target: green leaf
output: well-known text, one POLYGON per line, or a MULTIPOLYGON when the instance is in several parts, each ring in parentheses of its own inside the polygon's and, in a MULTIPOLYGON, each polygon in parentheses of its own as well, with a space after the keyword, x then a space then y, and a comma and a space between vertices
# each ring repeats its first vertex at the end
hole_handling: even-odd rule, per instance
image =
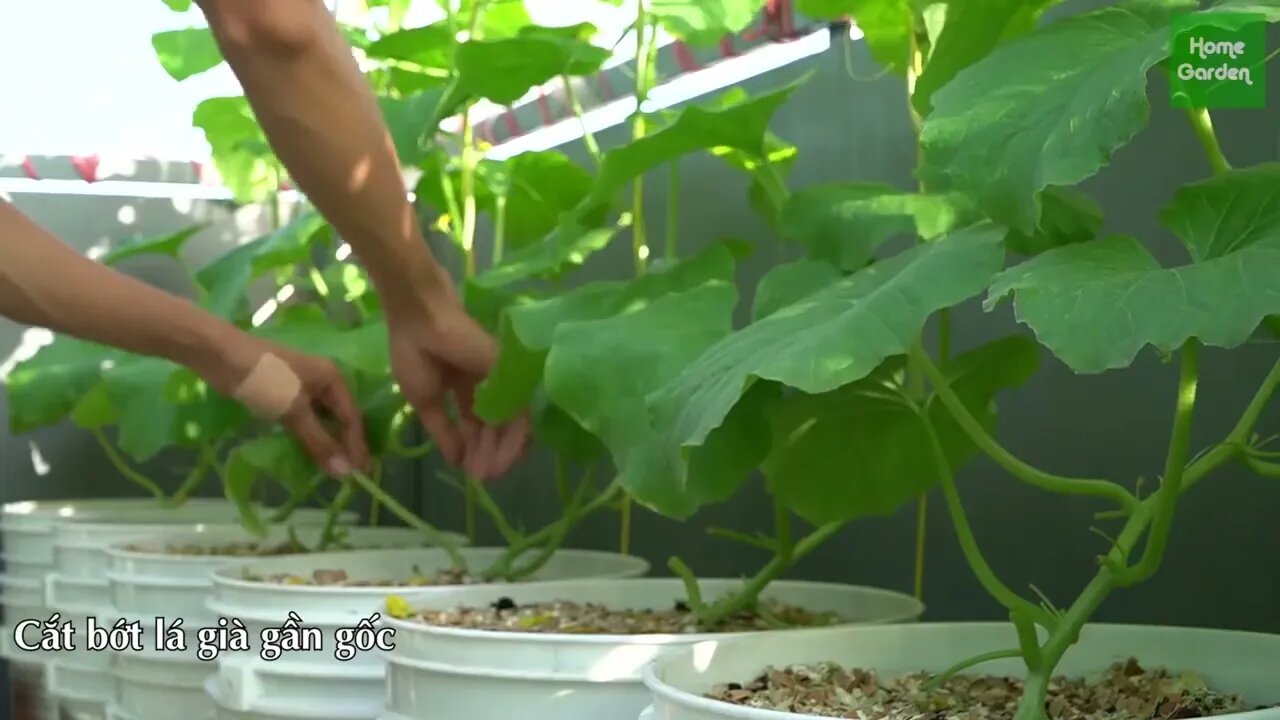
POLYGON ((400 30, 386 35, 371 43, 365 51, 369 58, 377 60, 393 60, 410 63, 423 70, 436 70, 444 77, 450 69, 450 62, 454 44, 454 35, 447 23, 439 22, 427 26, 400 30))
POLYGON ((387 328, 384 322, 373 322, 351 329, 337 327, 326 321, 296 320, 292 321, 269 323, 254 329, 253 334, 302 351, 325 357, 352 371, 378 376, 388 375, 390 366, 387 328))
POLYGON ((818 260, 803 259, 791 263, 775 266, 758 283, 753 304, 752 315, 753 320, 759 320, 818 291, 842 277, 840 271, 830 263, 818 260))
POLYGON ((564 217, 559 226, 545 238, 508 255, 501 264, 482 273, 474 279, 477 286, 492 289, 501 287, 526 279, 538 277, 554 277, 569 268, 582 265, 587 258, 606 247, 621 228, 614 226, 593 229, 583 226, 573 217, 564 217))
POLYGON ((1179 236, 1194 262, 1178 267, 1164 268, 1135 238, 1117 236, 1051 250, 1002 273, 993 283, 985 306, 992 309, 1005 295, 1013 294, 1017 318, 1035 330, 1038 340, 1077 373, 1094 373, 1129 365, 1143 346, 1150 345, 1163 353, 1171 353, 1192 337, 1210 346, 1231 348, 1246 342, 1266 316, 1280 313, 1280 164, 1270 163, 1228 173, 1181 188, 1161 214, 1161 221, 1179 236))
POLYGON ((158 237, 138 238, 124 243, 109 252, 99 260, 105 265, 111 266, 133 257, 151 255, 162 255, 177 259, 186 243, 196 234, 208 227, 209 223, 200 223, 166 236, 158 237))
POLYGON ((91 430, 100 429, 117 424, 119 420, 104 383, 99 382, 81 398, 70 414, 71 421, 79 427, 91 430))
POLYGON ((190 28, 160 32, 152 35, 152 45, 162 66, 173 79, 180 81, 205 72, 221 64, 223 60, 221 52, 210 29, 206 28, 190 28))
MULTIPOLYGON (((1026 234, 1032 233, 1041 216, 1040 191, 1049 186, 1071 186, 1095 174, 1142 129, 1148 120, 1147 71, 1169 56, 1172 18, 1196 7, 1194 0, 1129 0, 1118 5, 1062 19, 999 48, 959 74, 933 96, 933 110, 920 132, 923 155, 922 179, 930 185, 972 194, 990 218, 1026 234)), ((1240 25, 1243 21, 1220 6, 1223 12, 1205 11, 1198 16, 1228 28, 1240 25)), ((1280 7, 1258 7, 1268 20, 1280 19, 1280 7)))
POLYGON ((431 89, 406 97, 377 97, 381 112, 391 134, 401 166, 416 166, 428 157, 428 146, 438 132, 440 123, 457 109, 457 105, 441 104, 445 89, 431 89))
POLYGON ((917 82, 911 101, 921 115, 929 114, 931 96, 963 70, 984 57, 1002 43, 1021 37, 1034 28, 1042 12, 1061 0, 990 0, 981 3, 952 1, 946 4, 945 25, 931 47, 927 63, 917 82))
POLYGON ((219 257, 196 273, 196 279, 207 295, 203 302, 204 308, 224 318, 233 318, 239 313, 246 299, 246 290, 251 282, 265 273, 296 264, 309 263, 311 250, 317 242, 328 237, 329 226, 319 214, 307 211, 279 229, 233 249, 219 257))
MULTIPOLYGON (((1000 391, 1022 386, 1033 377, 1039 366, 1039 346, 1031 339, 1017 336, 999 339, 957 356, 947 363, 944 370, 951 388, 968 410, 991 435, 995 433, 997 417, 995 398, 1000 391)), ((926 412, 933 425, 952 469, 957 470, 980 451, 955 421, 952 415, 934 394, 926 403, 926 412)))
POLYGON ((806 245, 814 258, 826 261, 844 270, 856 270, 866 265, 880 245, 896 235, 907 233, 931 240, 976 219, 968 203, 959 196, 905 192, 881 183, 831 183, 812 186, 793 193, 784 207, 781 223, 785 235, 806 245))
POLYGON ((706 501, 695 492, 685 493, 670 484, 671 477, 647 467, 658 457, 647 451, 657 432, 648 420, 645 398, 672 378, 699 354, 730 332, 737 295, 732 283, 713 280, 686 292, 666 295, 607 319, 563 324, 557 329, 554 344, 546 360, 546 394, 584 428, 601 439, 609 449, 626 489, 642 502, 672 513, 688 514, 696 503, 706 501))
POLYGON ((172 10, 178 12, 185 12, 191 8, 192 0, 161 0, 172 10))
POLYGON ((475 400, 476 413, 485 420, 499 422, 510 418, 529 403, 543 374, 543 368, 548 351, 552 350, 558 329, 568 324, 604 319, 647 304, 660 297, 697 287, 710 280, 731 281, 734 270, 733 256, 728 244, 718 243, 663 271, 649 273, 631 282, 603 282, 584 285, 556 297, 513 305, 504 315, 498 364, 490 375, 477 389, 475 400))
POLYGON ((456 61, 460 88, 468 94, 489 100, 500 105, 510 105, 523 97, 532 89, 562 75, 586 75, 597 72, 611 53, 580 38, 594 34, 595 28, 587 23, 563 28, 526 27, 515 37, 470 41, 457 46, 456 61))
POLYGON ((553 403, 546 402, 544 398, 537 411, 534 427, 534 438, 538 445, 551 448, 563 461, 582 467, 591 464, 607 452, 600 439, 585 430, 574 419, 553 403))
POLYGON ((890 514, 931 487, 939 480, 926 428, 918 413, 889 381, 902 364, 901 356, 891 358, 867 378, 821 394, 792 393, 771 407, 772 450, 762 466, 771 491, 802 518, 816 524, 890 514))
POLYGON ((263 200, 278 187, 277 162, 264 135, 245 97, 217 97, 203 100, 193 112, 193 125, 204 131, 216 168, 224 183, 240 203, 249 203, 263 200))
POLYGON ((1058 247, 1095 240, 1103 222, 1102 209, 1088 196, 1074 188, 1049 187, 1040 196, 1042 211, 1038 229, 1030 235, 1012 229, 1006 238, 1006 244, 1009 249, 1020 254, 1030 256, 1058 247))
POLYGON ((911 50, 911 37, 915 26, 913 10, 908 0, 800 0, 797 7, 801 13, 818 19, 831 20, 851 17, 862 32, 872 56, 881 64, 892 71, 904 73, 909 65, 911 50))
POLYGON ((771 148, 766 140, 769 126, 774 114, 808 78, 807 74, 800 79, 778 89, 731 105, 708 108, 693 106, 683 109, 671 124, 659 131, 604 154, 593 193, 584 203, 590 205, 606 202, 629 183, 649 170, 696 151, 724 148, 742 151, 758 161, 767 158, 771 148))
POLYGON ((121 450, 136 462, 146 462, 180 438, 178 400, 174 395, 175 385, 181 367, 170 361, 151 357, 131 356, 120 361, 102 375, 105 392, 118 416, 118 443, 121 450))
POLYGON ((757 16, 765 4, 764 0, 701 0, 695 3, 684 0, 653 0, 649 6, 649 14, 659 22, 663 28, 678 38, 693 46, 712 46, 728 35, 736 35, 746 29, 757 16))
POLYGON ((654 467, 629 470, 656 473, 633 481, 639 485, 674 482, 678 487, 691 487, 701 481, 690 475, 683 459, 690 450, 705 443, 709 434, 720 425, 750 385, 759 379, 775 381, 813 395, 830 391, 865 377, 888 357, 904 353, 933 312, 957 304, 983 291, 1002 264, 1001 230, 985 222, 884 260, 830 285, 724 339, 691 363, 677 378, 651 396, 649 402, 659 442, 646 450, 654 467))
MULTIPOLYGON (((508 161, 510 186, 506 206, 505 240, 507 247, 514 250, 524 247, 545 236, 557 227, 563 215, 574 210, 591 191, 593 180, 591 174, 563 153, 557 151, 522 152, 508 161)), ((605 221, 607 206, 599 205, 582 220, 587 227, 597 227, 605 221)))
POLYGON ((82 400, 99 382, 104 365, 125 356, 121 351, 66 336, 56 336, 52 343, 41 348, 35 355, 17 364, 10 372, 6 382, 10 431, 17 435, 55 424, 65 419, 82 400))

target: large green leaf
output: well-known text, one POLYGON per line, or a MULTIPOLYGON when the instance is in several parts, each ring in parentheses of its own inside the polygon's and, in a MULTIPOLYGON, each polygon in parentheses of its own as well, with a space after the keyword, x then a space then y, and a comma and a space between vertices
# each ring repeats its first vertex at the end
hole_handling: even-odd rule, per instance
POLYGON ((133 239, 114 248, 99 260, 106 265, 114 265, 133 257, 152 255, 161 255, 173 258, 179 258, 182 249, 194 235, 207 227, 209 223, 200 223, 171 234, 159 237, 147 237, 133 239))
MULTIPOLYGON (((931 186, 972 193, 991 218, 1023 233, 1032 234, 1042 213, 1038 195, 1046 186, 1071 186, 1095 174, 1144 127, 1148 119, 1147 72, 1170 54, 1172 18, 1196 7, 1194 0, 1128 0, 1117 5, 1062 19, 1001 47, 963 71, 933 96, 933 110, 922 127, 921 140, 924 162, 920 176, 931 186)), ((1246 11, 1245 3, 1199 14, 1205 21, 1232 28, 1246 22, 1234 13, 1246 11)), ((1280 6, 1257 7, 1270 21, 1280 17, 1280 6)))
POLYGON ((584 428, 601 439, 609 450, 629 492, 641 501, 670 512, 689 509, 706 500, 695 493, 682 494, 655 468, 648 472, 635 472, 658 458, 648 451, 658 431, 651 425, 646 409, 646 397, 671 379, 703 351, 730 332, 737 295, 732 283, 712 280, 690 290, 663 296, 603 320, 568 323, 557 328, 554 344, 546 360, 546 385, 548 396, 584 428))
POLYGON ((775 381, 811 394, 830 391, 865 377, 889 356, 905 353, 933 312, 957 304, 983 291, 1002 264, 1001 229, 985 223, 964 229, 932 243, 920 245, 829 285, 731 335, 700 356, 673 381, 649 398, 660 443, 648 451, 654 460, 628 472, 653 472, 655 476, 633 479, 638 485, 672 482, 686 488, 700 481, 689 474, 683 458, 690 449, 703 444, 712 431, 720 426, 746 389, 758 379, 775 381))
POLYGON ((752 311, 752 320, 759 320, 804 298, 840 279, 841 273, 833 264, 819 260, 804 259, 794 262, 775 266, 761 279, 757 286, 752 311))
POLYGON ((659 21, 663 28, 675 36, 694 46, 712 46, 728 35, 736 35, 748 27, 765 5, 765 0, 701 0, 695 3, 684 0, 652 0, 649 6, 649 14, 659 21))
POLYGON ((493 289, 531 278, 545 278, 556 277, 568 269, 580 266, 593 254, 607 247, 621 229, 620 225, 590 228, 576 220, 579 213, 576 209, 573 215, 562 217, 560 225, 543 239, 508 255, 501 264, 478 275, 474 281, 478 287, 493 289))
POLYGON ((314 465, 294 439, 282 433, 276 432, 247 441, 237 446, 229 455, 224 467, 224 491, 228 499, 238 506, 245 527, 258 534, 265 532, 265 525, 258 511, 255 494, 258 481, 263 476, 283 486, 294 496, 305 494, 317 472, 314 465))
POLYGON ((1030 256, 1058 247, 1095 240, 1103 222, 1102 210, 1093 199, 1074 188, 1049 187, 1040 196, 1042 212, 1037 230, 1029 235, 1012 229, 1006 238, 1007 247, 1014 252, 1030 256))
POLYGON ((547 354, 553 347, 558 329, 567 324, 604 319, 646 304, 665 295, 697 287, 710 280, 728 281, 732 279, 734 268, 733 255, 725 243, 717 243, 684 261, 659 272, 651 272, 631 282, 600 282, 581 286, 556 297, 514 305, 504 313, 498 365, 477 390, 475 404, 477 414, 489 421, 503 421, 513 416, 528 404, 542 378, 547 354))
POLYGON ((844 270, 856 270, 866 265, 880 244, 899 234, 910 234, 931 241, 958 226, 976 221, 971 205, 960 196, 906 192, 882 183, 832 183, 812 186, 793 193, 786 203, 782 216, 782 230, 787 237, 804 243, 813 257, 830 263, 844 270))
MULTIPOLYGON (((574 210, 592 190, 592 175, 562 152, 554 151, 520 153, 508 162, 510 188, 506 200, 505 242, 511 249, 519 249, 543 237, 556 228, 563 215, 574 210)), ((583 220, 588 227, 596 227, 604 222, 607 205, 598 205, 583 220)))
POLYGON ((102 375, 105 391, 118 417, 118 442, 120 449, 136 462, 145 462, 180 438, 182 429, 179 422, 179 398, 175 397, 181 367, 170 361, 159 358, 131 356, 121 360, 102 375))
POLYGON ((245 97, 216 97, 203 100, 193 112, 193 124, 204 132, 216 167, 224 183, 233 194, 238 202, 245 203, 260 201, 276 189, 278 184, 277 163, 264 134, 245 97))
POLYGON ((401 30, 387 34, 370 44, 366 51, 369 58, 377 60, 394 60, 409 63, 424 70, 437 70, 442 76, 448 74, 454 43, 454 33, 446 23, 440 22, 426 26, 401 30))
POLYGON ((457 105, 443 99, 446 89, 431 88, 418 93, 402 97, 377 97, 381 112, 391 134, 401 166, 416 166, 428 157, 430 144, 437 134, 440 123, 458 109, 457 105))
POLYGON ((21 434, 62 421, 99 382, 104 365, 123 357, 123 353, 108 347, 65 336, 56 336, 52 343, 43 347, 30 358, 19 363, 11 370, 6 381, 10 431, 15 434, 21 434))
POLYGON ((523 97, 532 89, 562 75, 586 75, 597 72, 610 55, 609 50, 591 44, 588 39, 594 34, 596 28, 586 23, 570 27, 554 28, 532 26, 523 29, 514 37, 474 40, 462 44, 457 48, 456 61, 460 88, 467 93, 503 105, 510 105, 523 97))
POLYGON ((152 37, 152 45, 161 64, 169 75, 176 80, 181 81, 209 70, 221 64, 224 59, 211 31, 207 28, 189 28, 156 33, 152 37))
MULTIPOLYGON (((770 454, 763 466, 771 491, 809 522, 823 523, 892 513, 940 480, 929 445, 931 441, 919 410, 907 400, 904 355, 890 357, 867 377, 832 391, 814 395, 797 393, 778 400, 769 412, 773 435, 770 454)), ((1022 384, 1035 373, 1038 347, 1026 338, 1012 337, 996 341, 955 358, 946 368, 951 389, 990 432, 996 422, 995 395, 1001 390, 1022 384)), ((926 410, 953 471, 971 458, 978 451, 938 400, 930 398, 926 410)))
POLYGON ((178 12, 184 12, 190 9, 193 0, 161 0, 172 10, 178 12))
POLYGON ((716 148, 726 148, 740 151, 759 161, 766 160, 771 149, 766 140, 773 115, 807 79, 807 75, 778 89, 730 105, 716 104, 711 107, 690 106, 682 110, 673 122, 659 131, 604 154, 593 193, 586 202, 591 205, 607 201, 634 179, 648 171, 689 153, 716 148))
POLYGON ((909 66, 911 53, 911 38, 915 25, 913 10, 909 0, 799 0, 798 8, 803 14, 828 21, 851 16, 861 31, 874 58, 887 68, 903 74, 909 66))
POLYGON ((224 318, 235 317, 244 303, 246 290, 252 281, 266 272, 309 261, 309 254, 315 243, 327 237, 328 224, 315 212, 306 212, 279 229, 225 253, 197 272, 196 279, 206 293, 203 304, 206 309, 224 318))
POLYGON ((1162 222, 1179 235, 1194 263, 1172 268, 1163 268, 1139 241, 1121 235, 1052 250, 1002 273, 993 284, 986 305, 990 308, 1011 293, 1018 318, 1035 330, 1038 339, 1076 372, 1093 373, 1129 365, 1143 346, 1150 345, 1162 352, 1172 352, 1192 337, 1208 345, 1230 348, 1245 342, 1267 315, 1280 313, 1280 164, 1271 163, 1229 173, 1181 188, 1161 216, 1162 222))
POLYGON ((387 328, 384 322, 373 322, 351 329, 337 327, 325 321, 298 320, 266 324, 253 330, 253 334, 293 348, 330 359, 349 370, 376 376, 388 375, 390 367, 387 328))
POLYGON ((946 3, 945 24, 931 46, 928 60, 917 82, 911 101, 921 115, 928 115, 932 94, 945 85, 961 71, 987 55, 1001 43, 1016 39, 1034 29, 1041 13, 1061 0, 990 0, 980 3, 952 0, 946 3))

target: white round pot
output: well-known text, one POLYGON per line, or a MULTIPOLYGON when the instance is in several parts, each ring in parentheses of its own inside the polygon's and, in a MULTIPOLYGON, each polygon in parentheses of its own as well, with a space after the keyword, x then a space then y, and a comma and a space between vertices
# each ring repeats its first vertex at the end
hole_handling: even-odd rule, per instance
POLYGON ((182 708, 184 715, 202 720, 215 711, 213 701, 206 693, 204 684, 216 668, 211 663, 199 661, 178 653, 164 653, 146 650, 142 652, 115 653, 113 665, 114 689, 111 705, 113 712, 131 720, 169 720, 174 717, 174 708, 182 708))
POLYGON ((7 567, 9 561, 44 564, 53 563, 53 528, 59 522, 75 518, 106 517, 123 513, 164 513, 168 517, 194 522, 202 520, 233 522, 239 517, 239 511, 235 504, 223 499, 191 498, 178 508, 165 508, 154 498, 131 498, 111 499, 86 499, 27 501, 8 503, 0 507, 0 538, 7 567))
MULTIPOLYGON (((383 622, 395 631, 395 649, 387 655, 387 710, 409 717, 519 716, 523 720, 553 720, 582 717, 633 718, 651 702, 642 681, 643 670, 657 657, 698 643, 744 635, 785 636, 800 631, 784 630, 743 633, 711 633, 628 635, 553 634, 447 628, 389 618, 383 622)), ((667 609, 687 595, 679 579, 644 578, 619 580, 579 580, 526 586, 467 588, 404 596, 414 608, 443 610, 461 606, 484 607, 505 596, 519 604, 563 600, 597 604, 620 609, 667 609)), ((821 582, 776 581, 761 596, 817 612, 835 612, 850 623, 892 623, 916 621, 924 606, 911 596, 883 589, 821 582)), ((698 583, 708 602, 742 587, 742 580, 712 579, 698 583)))
MULTIPOLYGON (((167 546, 175 545, 212 547, 230 543, 260 542, 274 544, 288 539, 288 528, 272 527, 265 538, 256 538, 243 529, 220 526, 207 526, 199 531, 162 536, 139 543, 118 543, 106 549, 111 563, 106 574, 112 607, 119 616, 134 619, 149 620, 160 615, 168 619, 183 618, 185 625, 192 628, 211 623, 217 618, 206 608, 212 586, 212 572, 222 567, 272 558, 241 555, 184 555, 165 552, 167 546)), ((341 552, 386 548, 430 547, 430 542, 419 532, 408 528, 392 527, 354 527, 347 529, 346 542, 349 547, 335 550, 341 552)), ((323 527, 298 527, 295 536, 305 545, 312 546, 319 542, 323 527)), ((464 535, 449 533, 455 542, 464 545, 468 542, 464 535)))
MULTIPOLYGON (((718 684, 750 681, 770 666, 832 662, 890 674, 943 671, 955 663, 981 653, 1018 646, 1015 629, 1007 623, 924 623, 907 625, 851 627, 820 631, 807 630, 781 636, 739 638, 727 643, 704 642, 657 661, 645 671, 644 683, 652 692, 652 720, 799 720, 813 716, 742 707, 701 697, 718 684)), ((1174 671, 1194 672, 1219 691, 1239 694, 1248 702, 1259 706, 1279 702, 1280 635, 1193 628, 1097 624, 1084 627, 1078 643, 1067 652, 1054 674, 1080 676, 1095 674, 1132 656, 1146 667, 1164 666, 1174 671)), ((988 662, 969 670, 971 674, 1025 676, 1025 668, 1019 658, 988 662)), ((1212 720, 1280 720, 1280 708, 1218 716, 1212 720)))
MULTIPOLYGON (((243 579, 246 572, 259 576, 286 573, 308 576, 317 569, 343 569, 352 580, 408 580, 420 574, 429 575, 452 566, 445 551, 437 549, 402 549, 294 556, 225 567, 213 572, 214 592, 208 606, 218 617, 242 621, 251 646, 249 653, 222 652, 218 660, 219 672, 215 694, 220 705, 230 711, 271 713, 314 712, 303 717, 374 719, 381 711, 385 694, 384 681, 386 661, 380 651, 358 652, 345 661, 334 656, 340 630, 356 627, 363 619, 375 624, 381 615, 387 597, 411 592, 418 596, 435 591, 448 592, 453 588, 308 586, 258 582, 243 579), (287 651, 275 660, 261 658, 259 637, 264 629, 281 627, 292 612, 300 618, 301 626, 319 632, 320 650, 287 651)), ((566 549, 558 551, 530 582, 597 577, 619 578, 643 576, 650 567, 644 559, 611 553, 566 549)), ((469 566, 481 569, 502 555, 503 550, 494 548, 466 548, 461 551, 469 566)), ((524 586, 519 583, 488 586, 507 588, 524 586)))
MULTIPOLYGON (((118 617, 111 603, 107 578, 108 546, 123 542, 140 542, 158 536, 193 532, 210 525, 231 529, 240 527, 238 508, 227 501, 192 501, 175 508, 162 507, 152 499, 150 507, 103 505, 90 505, 52 522, 53 569, 44 579, 45 614, 58 613, 61 620, 73 624, 76 648, 52 655, 50 674, 50 694, 83 710, 92 707, 102 714, 115 692, 115 682, 111 667, 112 652, 90 650, 88 627, 91 619, 98 628, 109 628, 118 617)), ((329 519, 325 510, 307 508, 295 510, 287 524, 303 527, 323 525, 329 519)), ((358 520, 356 513, 347 512, 338 518, 344 525, 358 520)), ((152 623, 142 623, 148 630, 152 623)))

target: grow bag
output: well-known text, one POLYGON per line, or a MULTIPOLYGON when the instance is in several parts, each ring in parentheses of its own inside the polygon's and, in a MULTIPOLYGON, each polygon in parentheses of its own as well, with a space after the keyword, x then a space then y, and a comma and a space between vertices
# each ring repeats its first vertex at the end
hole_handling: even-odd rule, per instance
MULTIPOLYGON (((523 720, 560 720, 564 718, 634 718, 651 700, 642 682, 643 669, 663 654, 714 638, 760 635, 766 644, 798 630, 765 630, 747 633, 614 635, 478 630, 431 626, 420 622, 389 619, 384 622, 396 631, 396 647, 388 656, 387 686, 388 712, 411 718, 519 717, 523 720)), ((485 607, 506 596, 518 604, 564 600, 621 609, 667 609, 687 595, 679 579, 646 579, 582 580, 503 588, 461 588, 405 597, 414 609, 445 610, 461 606, 485 607)), ((915 621, 923 611, 922 604, 912 596, 876 588, 818 582, 776 581, 761 596, 817 613, 835 613, 850 623, 890 623, 915 621)), ((714 579, 698 583, 708 601, 742 587, 742 580, 714 579)))
MULTIPOLYGON (((308 575, 317 570, 344 570, 352 581, 406 580, 450 568, 448 557, 441 549, 364 551, 297 556, 217 569, 209 609, 219 617, 239 619, 245 627, 252 649, 248 652, 223 652, 218 659, 218 675, 209 692, 225 713, 227 717, 298 717, 324 719, 353 718, 372 720, 382 712, 385 696, 385 658, 380 651, 359 652, 344 661, 334 656, 338 631, 382 613, 387 597, 412 591, 417 595, 453 591, 454 587, 352 586, 297 585, 245 580, 245 572, 261 577, 280 573, 308 575), (304 627, 317 629, 322 641, 319 650, 288 651, 270 661, 260 657, 258 639, 265 628, 280 628, 293 611, 304 627)), ((556 552, 541 571, 522 583, 487 587, 516 588, 528 582, 583 578, 614 578, 637 577, 646 574, 650 565, 643 559, 611 553, 566 549, 556 552)), ((484 567, 502 555, 503 549, 469 547, 461 552, 470 567, 484 567)))
MULTIPOLYGON (((646 720, 798 720, 814 716, 745 707, 702 697, 718 684, 750 682, 768 667, 835 662, 847 668, 864 668, 891 675, 923 671, 940 672, 968 657, 1018 646, 1014 627, 1006 623, 927 623, 910 625, 852 627, 822 631, 804 630, 782 636, 737 638, 728 642, 704 641, 660 660, 645 670, 644 683, 651 690, 653 706, 646 720)), ((1280 702, 1280 635, 1192 628, 1096 624, 1083 628, 1078 643, 1067 652, 1054 674, 1068 676, 1091 676, 1133 656, 1142 665, 1196 673, 1218 692, 1237 693, 1256 707, 1280 702)), ((1025 676, 1021 659, 991 661, 971 669, 967 674, 1025 676)), ((1280 720, 1280 708, 1216 716, 1215 720, 1280 720)))

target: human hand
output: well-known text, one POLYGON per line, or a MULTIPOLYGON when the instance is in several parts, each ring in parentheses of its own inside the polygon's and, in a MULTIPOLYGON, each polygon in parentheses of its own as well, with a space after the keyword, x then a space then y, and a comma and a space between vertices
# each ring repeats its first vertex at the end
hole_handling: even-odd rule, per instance
POLYGON ((451 288, 409 309, 388 309, 388 320, 392 369, 404 395, 448 463, 463 470, 469 477, 479 480, 491 480, 506 473, 523 455, 528 445, 530 422, 527 412, 501 426, 485 423, 474 414, 475 387, 492 371, 498 356, 498 344, 467 312, 451 288), (449 417, 448 405, 451 398, 458 420, 449 417))
POLYGON ((370 463, 362 415, 338 367, 331 361, 257 338, 240 332, 225 345, 215 366, 198 371, 215 388, 240 402, 263 419, 279 423, 294 436, 317 465, 334 477, 341 477, 357 470, 366 471, 370 463), (337 427, 331 432, 326 420, 337 427))

